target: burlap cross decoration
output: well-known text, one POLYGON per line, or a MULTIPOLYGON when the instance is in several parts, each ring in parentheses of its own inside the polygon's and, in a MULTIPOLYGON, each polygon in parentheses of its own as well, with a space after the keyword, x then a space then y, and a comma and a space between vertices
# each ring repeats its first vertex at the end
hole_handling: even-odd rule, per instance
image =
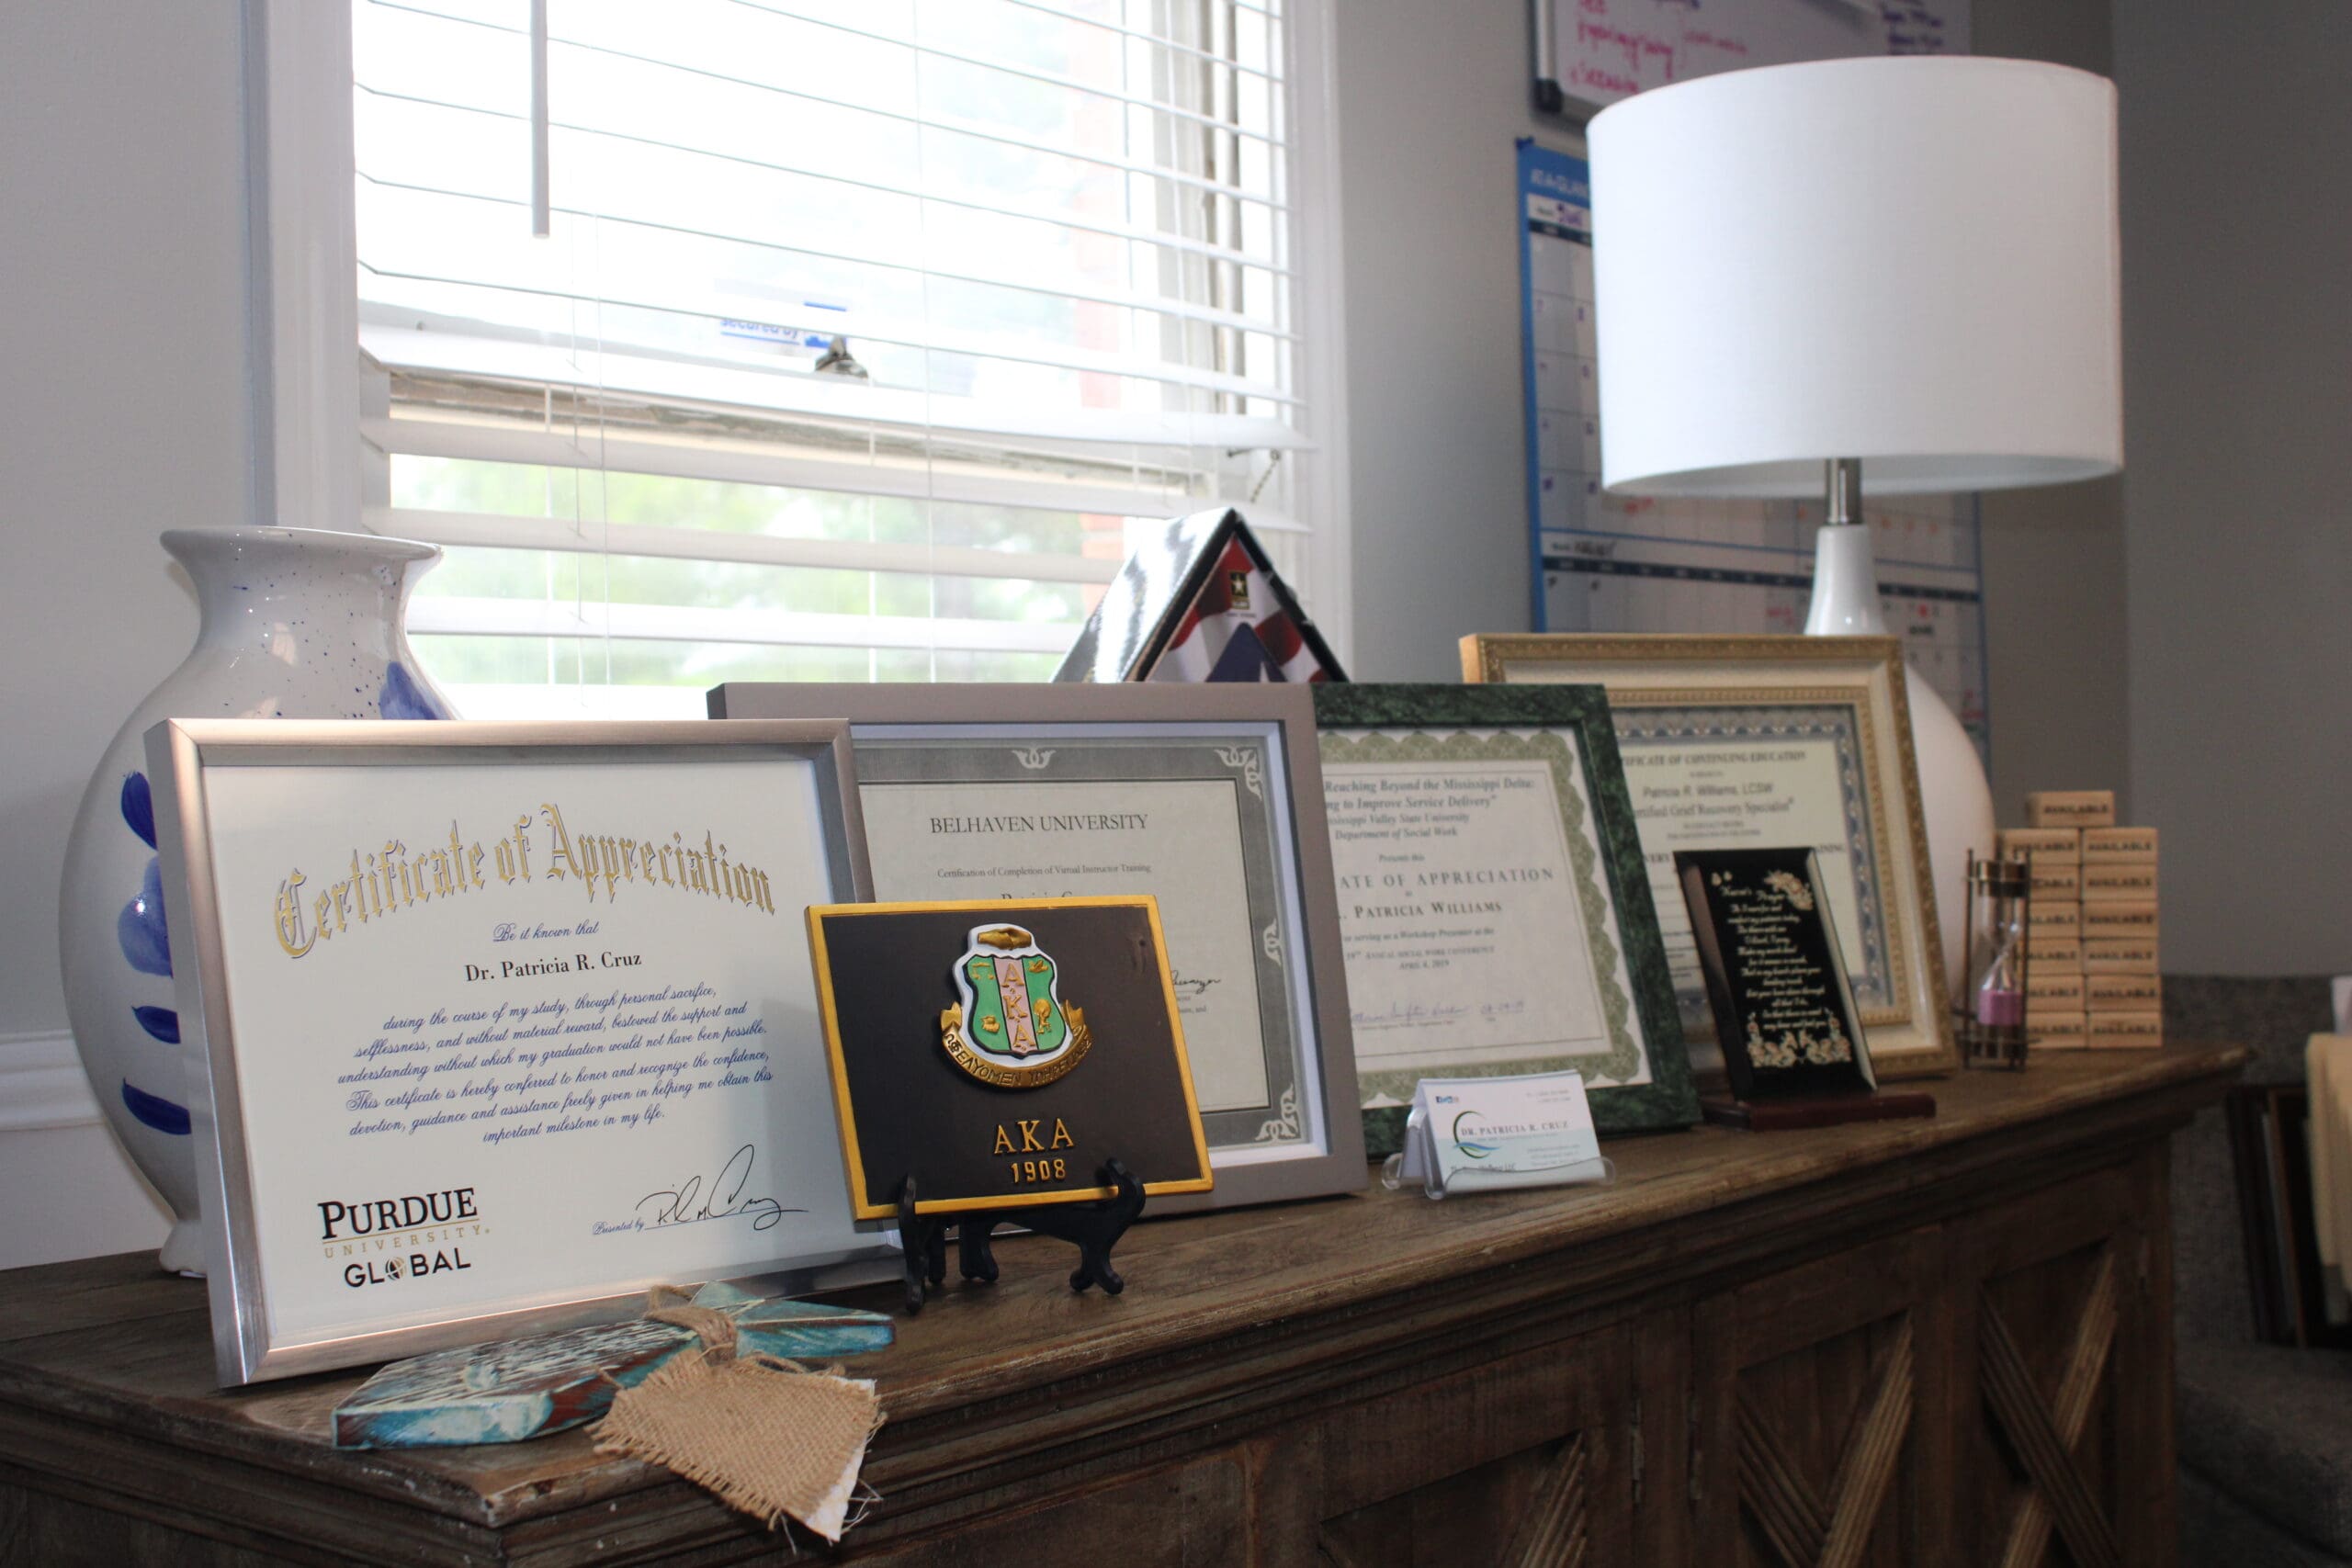
POLYGON ((786 1515, 835 1543, 846 1530, 865 1448, 884 1421, 874 1384, 763 1355, 738 1357, 735 1324, 726 1312, 663 1303, 658 1289, 649 1317, 687 1327, 704 1340, 699 1353, 681 1353, 639 1383, 618 1393, 605 1418, 592 1429, 598 1453, 627 1456, 662 1465, 775 1529, 786 1515))

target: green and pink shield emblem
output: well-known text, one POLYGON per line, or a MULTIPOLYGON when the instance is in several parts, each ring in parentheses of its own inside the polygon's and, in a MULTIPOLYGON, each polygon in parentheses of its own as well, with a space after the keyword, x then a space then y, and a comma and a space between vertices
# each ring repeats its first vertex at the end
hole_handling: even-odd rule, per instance
POLYGON ((1091 1034, 1081 1008, 1065 1005, 1058 994, 1057 963, 1038 947, 1031 931, 1011 924, 974 927, 952 973, 962 1001, 941 1014, 942 1043, 959 1066, 981 1081, 1005 1088, 1040 1088, 1071 1070, 1091 1047, 1091 1034))
POLYGON ((1016 926, 974 928, 956 975, 964 1003, 967 1042, 982 1055, 1018 1067, 1044 1066, 1069 1044, 1070 1027, 1057 991, 1057 976, 1055 962, 1036 946, 1031 933, 1016 926))

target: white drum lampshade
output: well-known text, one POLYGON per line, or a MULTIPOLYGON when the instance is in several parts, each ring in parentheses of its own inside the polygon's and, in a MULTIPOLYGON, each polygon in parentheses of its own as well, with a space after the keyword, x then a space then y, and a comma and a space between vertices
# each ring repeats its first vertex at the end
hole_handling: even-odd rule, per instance
MULTIPOLYGON (((1856 522, 1854 475, 1871 494, 1953 491, 2059 482, 2114 473, 2122 461, 2115 89, 2105 78, 2063 67, 1995 58, 1917 57, 1825 61, 1705 76, 1611 105, 1589 123, 1603 483, 1612 492, 1674 497, 1815 498, 1832 478, 1831 516, 1856 522)), ((1981 764, 1949 706, 1916 676, 1908 682, 1948 970, 1957 969, 1964 851, 1990 851, 1994 818, 1981 764)), ((1822 528, 1809 632, 1883 630, 1866 527, 1822 528)))
POLYGON ((2104 78, 2064 67, 1996 59, 1921 57, 1840 60, 1716 74, 1638 95, 1608 107, 1589 124, 1603 482, 1631 494, 1720 497, 1818 497, 1826 458, 1859 457, 1871 493, 1956 491, 2086 479, 2118 470, 2122 448, 2114 87, 2104 78))

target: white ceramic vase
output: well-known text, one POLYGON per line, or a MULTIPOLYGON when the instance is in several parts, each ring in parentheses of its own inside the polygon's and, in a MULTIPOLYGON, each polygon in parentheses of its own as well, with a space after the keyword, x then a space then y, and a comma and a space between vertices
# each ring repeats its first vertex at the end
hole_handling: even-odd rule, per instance
MULTIPOLYGON (((1935 689, 1905 664, 1906 688, 1934 886, 1947 996, 1962 983, 1966 944, 1965 874, 1969 852, 1988 857, 1995 846, 1996 820, 1993 799, 1982 760, 1961 721, 1935 689)), ((1808 635, 1885 635, 1868 525, 1824 525, 1818 533, 1813 595, 1805 630, 1808 635)))
POLYGON ((447 718, 452 709, 421 672, 402 631, 405 603, 413 579, 440 558, 435 546, 336 531, 256 528, 165 531, 161 541, 194 581, 202 618, 198 642, 185 661, 137 707, 115 735, 87 786, 66 849, 61 904, 61 944, 68 1011, 84 1066, 107 1121, 140 1169, 170 1204, 175 1219, 159 1258, 164 1269, 194 1273, 204 1266, 187 1107, 192 1075, 202 1070, 184 1047, 172 976, 175 934, 167 927, 144 745, 145 731, 161 718, 447 718))

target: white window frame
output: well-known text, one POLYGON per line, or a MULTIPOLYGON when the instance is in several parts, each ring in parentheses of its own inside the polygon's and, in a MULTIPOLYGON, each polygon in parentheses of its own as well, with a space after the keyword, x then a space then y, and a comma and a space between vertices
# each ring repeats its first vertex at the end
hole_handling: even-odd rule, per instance
MULTIPOLYGON (((242 0, 245 78, 251 407, 256 507, 276 525, 366 531, 364 495, 383 483, 388 457, 361 434, 368 397, 358 364, 351 19, 345 0, 242 0)), ((1300 351, 1294 364, 1306 419, 1294 497, 1306 538, 1309 611, 1344 665, 1354 654, 1336 85, 1335 10, 1344 0, 1288 0, 1297 197, 1288 215, 1299 288, 1300 351)))

